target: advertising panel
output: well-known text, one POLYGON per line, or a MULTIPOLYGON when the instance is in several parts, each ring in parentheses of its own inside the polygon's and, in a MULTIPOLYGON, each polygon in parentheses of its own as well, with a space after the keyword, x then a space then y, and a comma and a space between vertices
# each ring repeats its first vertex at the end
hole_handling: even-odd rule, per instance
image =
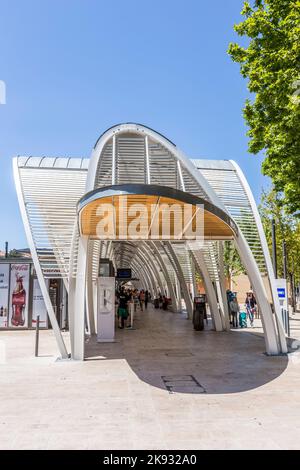
POLYGON ((99 277, 97 285, 98 296, 97 327, 97 342, 114 342, 115 328, 115 277, 99 277))
POLYGON ((7 327, 8 325, 8 315, 9 293, 9 264, 0 264, 0 328, 7 327))
POLYGON ((17 264, 11 264, 10 308, 9 315, 9 327, 28 327, 28 312, 29 290, 30 264, 23 264, 19 263, 17 264))
POLYGON ((35 327, 36 323, 37 315, 39 315, 40 319, 39 324, 41 328, 47 328, 48 326, 48 318, 46 306, 44 300, 38 280, 39 279, 34 279, 33 282, 33 297, 32 320, 32 326, 35 327))

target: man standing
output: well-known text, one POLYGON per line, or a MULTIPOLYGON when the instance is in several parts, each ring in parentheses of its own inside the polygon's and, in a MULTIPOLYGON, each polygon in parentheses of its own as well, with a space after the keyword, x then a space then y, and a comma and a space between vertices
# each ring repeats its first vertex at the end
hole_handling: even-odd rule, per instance
POLYGON ((229 304, 232 320, 233 329, 238 327, 238 314, 240 310, 239 305, 237 301, 237 297, 235 295, 229 303, 229 304))

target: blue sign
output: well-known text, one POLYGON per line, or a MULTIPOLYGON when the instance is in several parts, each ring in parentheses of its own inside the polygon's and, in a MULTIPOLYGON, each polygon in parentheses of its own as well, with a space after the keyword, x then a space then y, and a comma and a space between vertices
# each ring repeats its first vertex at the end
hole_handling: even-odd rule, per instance
POLYGON ((278 296, 280 298, 285 298, 286 296, 286 289, 284 288, 277 288, 278 296))

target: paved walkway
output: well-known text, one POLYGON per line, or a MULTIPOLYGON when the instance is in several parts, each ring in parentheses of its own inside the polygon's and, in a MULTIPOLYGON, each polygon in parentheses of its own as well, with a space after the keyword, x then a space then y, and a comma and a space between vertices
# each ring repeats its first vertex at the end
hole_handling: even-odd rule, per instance
POLYGON ((229 333, 195 332, 183 316, 150 308, 148 312, 139 313, 133 330, 118 330, 115 344, 97 344, 94 340, 86 344, 87 361, 82 362, 55 361, 56 348, 51 330, 41 332, 40 358, 33 358, 34 331, 0 332, 0 362, 0 437, 0 449, 115 449, 156 449, 218 449, 245 448, 300 449, 300 353, 296 352, 288 357, 268 357, 263 354, 264 342, 262 338, 248 331, 233 331, 229 333))

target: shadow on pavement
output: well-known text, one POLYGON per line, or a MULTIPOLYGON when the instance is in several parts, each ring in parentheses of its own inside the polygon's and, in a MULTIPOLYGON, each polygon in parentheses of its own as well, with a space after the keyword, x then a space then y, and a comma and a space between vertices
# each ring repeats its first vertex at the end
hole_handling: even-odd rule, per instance
POLYGON ((270 382, 282 374, 287 366, 288 356, 279 356, 271 357, 264 354, 265 345, 263 337, 244 331, 236 331, 216 333, 207 326, 205 331, 197 332, 193 330, 191 322, 180 315, 151 308, 146 312, 139 312, 135 321, 135 330, 116 330, 116 343, 97 343, 96 338, 92 336, 86 343, 86 360, 93 361, 125 360, 138 379, 148 384, 168 392, 222 394, 235 393, 254 389, 270 382))

